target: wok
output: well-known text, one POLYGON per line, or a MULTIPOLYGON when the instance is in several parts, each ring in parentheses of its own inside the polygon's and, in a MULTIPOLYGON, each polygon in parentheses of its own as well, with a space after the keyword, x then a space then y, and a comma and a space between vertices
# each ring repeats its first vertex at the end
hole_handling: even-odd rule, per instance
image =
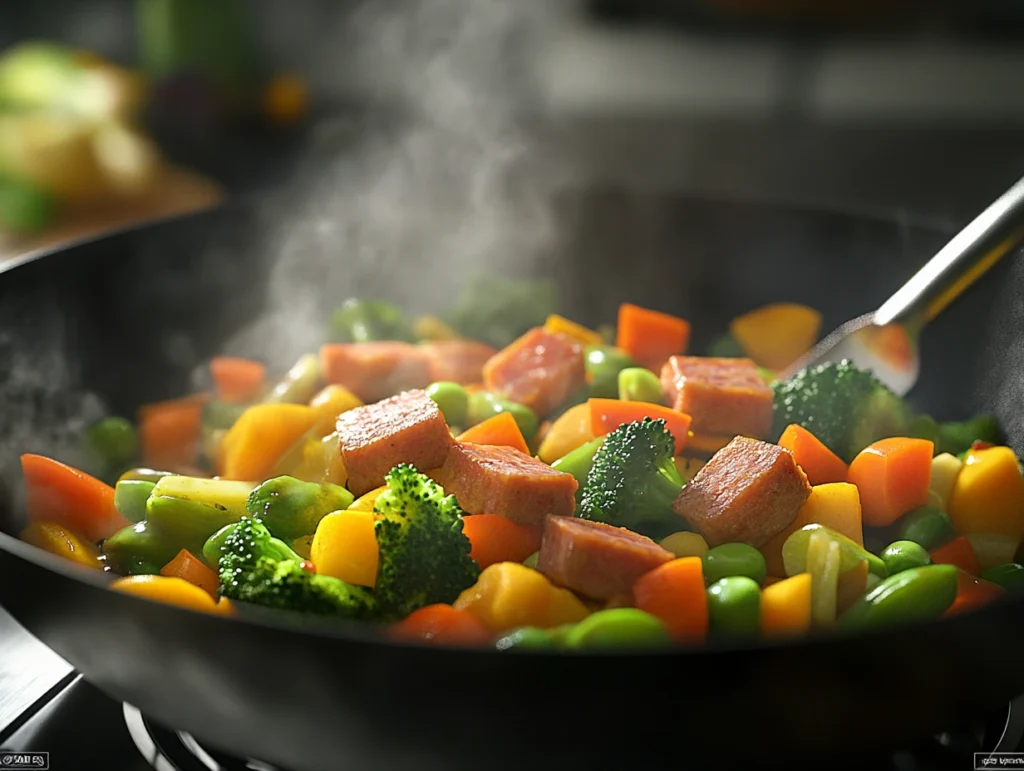
MULTIPOLYGON (((559 656, 428 649, 382 641, 375 628, 308 621, 300 629, 277 617, 223 620, 105 590, 102 576, 61 562, 14 539, 21 525, 16 468, 18 452, 52 450, 63 438, 52 426, 77 415, 82 391, 100 394, 114 413, 129 414, 140 403, 178 395, 191 388, 191 371, 260 313, 270 269, 257 247, 263 237, 259 206, 240 202, 200 215, 158 223, 34 258, 0 275, 0 368, 5 369, 2 413, 6 477, 0 546, 0 602, 25 627, 113 697, 134 704, 150 717, 224 751, 303 771, 350 767, 439 769, 465 765, 488 768, 681 764, 702 756, 725 766, 755 751, 759 756, 885 747, 934 733, 1024 692, 1024 598, 1013 598, 961 617, 852 638, 817 637, 775 644, 716 643, 705 648, 638 655, 617 653, 559 656)), ((531 270, 558 280, 565 314, 593 325, 611 319, 623 299, 682 314, 692 321, 697 352, 737 314, 771 300, 799 301, 823 310, 825 329, 876 306, 946 240, 956 226, 791 206, 609 188, 560 193, 551 200, 566 235, 531 270)), ((921 382, 911 396, 917 406, 947 420, 987 407, 1007 423, 1010 443, 1023 451, 1021 428, 1021 264, 1015 255, 1004 260, 931 326, 923 338, 921 382)), ((339 246, 340 271, 305 277, 328 290, 301 299, 322 314, 346 295, 370 294, 443 308, 444 296, 417 297, 411 288, 428 286, 439 265, 428 258, 406 266, 398 283, 371 262, 348 261, 339 246)), ((302 350, 275 350, 278 366, 302 350)))

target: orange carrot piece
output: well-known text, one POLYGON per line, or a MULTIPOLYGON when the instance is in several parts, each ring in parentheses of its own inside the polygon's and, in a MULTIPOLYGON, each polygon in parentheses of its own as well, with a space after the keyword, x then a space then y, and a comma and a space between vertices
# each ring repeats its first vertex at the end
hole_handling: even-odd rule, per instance
POLYGON ((931 441, 917 438, 896 437, 879 440, 860 452, 850 464, 846 480, 857 486, 861 497, 864 524, 881 528, 888 525, 906 512, 928 503, 931 468, 934 446, 931 441))
POLYGON ((670 356, 685 353, 689 342, 691 328, 689 322, 679 317, 627 303, 623 303, 619 307, 617 329, 616 346, 626 352, 641 366, 650 368, 656 372, 660 372, 661 367, 670 356))
POLYGON ((470 555, 478 564, 481 570, 499 562, 522 562, 540 548, 542 533, 541 527, 515 523, 503 516, 494 514, 479 514, 463 516, 463 532, 470 541, 471 545, 470 555))
POLYGON ((216 391, 217 397, 220 401, 243 403, 256 398, 263 387, 266 373, 266 368, 262 363, 241 357, 218 356, 211 359, 209 367, 216 391))
POLYGON ((209 593, 216 601, 219 584, 219 577, 215 572, 199 559, 193 555, 186 549, 182 549, 173 559, 161 568, 160 574, 164 576, 181 578, 209 593))
POLYGON ((808 430, 798 424, 791 424, 784 430, 777 444, 790 451, 793 455, 796 462, 805 473, 811 485, 817 485, 847 481, 848 469, 846 464, 808 430))
POLYGON ((999 599, 1005 594, 1005 590, 997 584, 979 578, 960 569, 957 578, 957 593, 953 603, 943 615, 948 617, 977 608, 999 599))
POLYGON ((691 416, 664 406, 645 402, 633 401, 623 401, 615 399, 591 398, 588 402, 590 409, 591 432, 596 437, 607 434, 623 424, 640 420, 646 417, 665 420, 667 429, 672 433, 675 440, 675 454, 679 455, 687 443, 691 421, 691 416))
POLYGON ((493 636, 489 629, 469 611, 458 609, 446 604, 434 604, 418 609, 391 627, 391 632, 394 637, 404 640, 446 645, 470 646, 487 645, 493 643, 493 636))
POLYGON ((696 641, 705 639, 708 627, 708 609, 701 557, 683 557, 665 563, 641 576, 633 585, 633 595, 635 607, 657 617, 665 624, 673 638, 680 641, 696 641))
POLYGON ((526 454, 531 454, 528 445, 513 416, 508 412, 501 412, 464 431, 458 438, 458 441, 484 445, 510 446, 526 454))
POLYGON ((935 549, 930 552, 931 561, 935 564, 951 564, 972 575, 977 575, 979 571, 978 561, 972 544, 966 536, 960 536, 935 549))
POLYGON ((100 480, 53 459, 35 454, 22 454, 21 463, 26 486, 26 501, 29 522, 51 522, 78 533, 94 542, 107 538, 115 532, 131 524, 117 510, 114 504, 114 489, 100 480))
POLYGON ((143 463, 150 467, 157 468, 175 465, 194 465, 198 453, 203 405, 209 400, 209 395, 203 394, 144 405, 138 409, 138 431, 143 463))

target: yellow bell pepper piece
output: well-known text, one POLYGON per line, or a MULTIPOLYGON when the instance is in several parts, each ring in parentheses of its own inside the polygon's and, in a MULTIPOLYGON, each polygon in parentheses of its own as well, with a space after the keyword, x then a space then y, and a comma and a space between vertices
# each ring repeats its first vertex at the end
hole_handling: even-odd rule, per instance
POLYGON ((413 328, 414 334, 418 339, 428 341, 443 341, 459 339, 459 334, 449 325, 436 316, 427 314, 419 317, 415 320, 413 328))
POLYGON ((663 539, 659 544, 665 549, 671 552, 678 558, 694 556, 702 558, 709 548, 705 539, 697 533, 682 531, 673 533, 663 539))
POLYGON ((957 532, 962 534, 987 533, 1006 535, 1020 539, 1024 534, 1024 481, 1014 451, 1008 447, 992 447, 978 450, 969 451, 953 486, 947 511, 957 532))
POLYGON ((806 633, 811 624, 811 599, 812 579, 811 574, 805 572, 773 583, 762 590, 761 599, 761 631, 765 636, 796 635, 806 633))
POLYGON ((551 424, 538 450, 538 458, 546 463, 550 464, 595 438, 591 429, 590 418, 590 406, 585 402, 569 408, 551 424))
POLYGON ((389 488, 385 485, 368 492, 358 498, 349 506, 347 510, 352 511, 362 511, 371 512, 373 511, 376 498, 389 488))
POLYGON ((28 525, 19 536, 22 540, 48 552, 84 566, 102 570, 103 564, 99 550, 91 541, 54 522, 37 521, 28 525))
POLYGON ((315 409, 304 405, 277 403, 269 403, 250 406, 239 418, 225 436, 221 445, 223 468, 220 476, 226 480, 262 481, 271 477, 279 461, 313 426, 317 419, 315 409))
POLYGON ((747 356, 763 367, 776 371, 783 369, 809 350, 817 340, 822 321, 822 315, 814 309, 794 303, 775 303, 756 309, 734 319, 729 326, 730 333, 743 349, 747 356))
POLYGON ((556 314, 551 314, 547 318, 543 328, 550 334, 560 333, 575 339, 583 345, 603 345, 605 341, 599 333, 556 314))
POLYGON ((202 612, 217 614, 228 614, 233 612, 232 605, 215 602, 208 592, 181 578, 156 575, 136 575, 115 579, 110 585, 111 589, 151 600, 202 612))
POLYGON ((519 563, 504 562, 494 564, 482 571, 476 583, 464 591, 453 604, 455 608, 467 610, 494 632, 499 633, 522 626, 550 628, 563 624, 579 622, 591 612, 571 591, 553 585, 543 574, 519 563))
POLYGON ((297 464, 280 472, 304 481, 321 483, 328 482, 342 486, 347 483, 347 472, 340 451, 338 436, 336 432, 319 439, 310 437, 303 441, 301 457, 297 464))
POLYGON ((947 510, 952 491, 963 464, 959 458, 949 453, 941 453, 933 458, 931 467, 930 490, 938 499, 937 504, 943 511, 947 510))
POLYGON ((312 541, 311 558, 318 574, 329 575, 355 585, 371 588, 375 586, 378 568, 379 550, 374 529, 375 517, 372 512, 344 510, 329 514, 319 522, 312 541))
POLYGON ((812 487, 811 492, 792 523, 766 543, 761 549, 766 561, 767 575, 786 576, 782 556, 782 546, 791 534, 809 524, 819 524, 845 535, 863 547, 862 513, 859 492, 856 485, 840 482, 823 484, 812 487))
POLYGON ((313 408, 316 413, 317 421, 313 428, 314 436, 321 438, 336 431, 337 420, 339 415, 350 410, 363 405, 362 401, 347 389, 340 385, 333 384, 327 386, 312 399, 309 406, 313 408))

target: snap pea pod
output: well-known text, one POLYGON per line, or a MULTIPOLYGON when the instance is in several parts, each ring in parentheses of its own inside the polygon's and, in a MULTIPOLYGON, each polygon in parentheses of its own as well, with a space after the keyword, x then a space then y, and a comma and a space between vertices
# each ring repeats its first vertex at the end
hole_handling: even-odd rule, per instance
POLYGON ((118 512, 130 522, 137 523, 146 518, 146 505, 149 497, 155 487, 155 482, 137 479, 121 479, 116 484, 115 488, 114 505, 118 512))
POLYGON ((884 580, 860 598, 839 617, 837 624, 839 628, 855 630, 872 629, 903 623, 937 619, 950 607, 956 598, 958 580, 958 567, 946 564, 933 564, 904 570, 884 580))
POLYGON ((995 566, 981 573, 978 578, 998 584, 1008 591, 1017 591, 1024 588, 1024 566, 1016 563, 1007 563, 995 566))
POLYGON ((809 524, 789 536, 782 547, 782 555, 787 576, 793 576, 807 571, 807 549, 812 535, 816 532, 824 532, 840 546, 840 572, 845 572, 854 568, 862 561, 867 560, 869 572, 884 578, 888 576, 888 571, 882 559, 868 551, 846 536, 819 524, 809 524))

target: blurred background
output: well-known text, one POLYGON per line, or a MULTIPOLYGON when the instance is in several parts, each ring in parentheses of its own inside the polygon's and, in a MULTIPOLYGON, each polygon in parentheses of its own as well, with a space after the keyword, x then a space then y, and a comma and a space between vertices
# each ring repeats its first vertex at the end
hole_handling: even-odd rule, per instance
MULTIPOLYGON (((777 198, 959 223, 994 197, 1024 171, 1024 88, 1024 0, 979 0, 945 3, 904 0, 551 0, 540 14, 512 30, 526 31, 514 60, 528 86, 515 94, 515 111, 591 178, 730 195, 777 198)), ((367 127, 384 124, 408 105, 406 68, 368 65, 366 28, 359 19, 382 2, 335 0, 11 0, 0 5, 0 258, 125 222, 208 206, 223 197, 279 189, 324 154, 337 155, 367 127)), ((429 37, 434 19, 420 6, 422 33, 429 37)))

